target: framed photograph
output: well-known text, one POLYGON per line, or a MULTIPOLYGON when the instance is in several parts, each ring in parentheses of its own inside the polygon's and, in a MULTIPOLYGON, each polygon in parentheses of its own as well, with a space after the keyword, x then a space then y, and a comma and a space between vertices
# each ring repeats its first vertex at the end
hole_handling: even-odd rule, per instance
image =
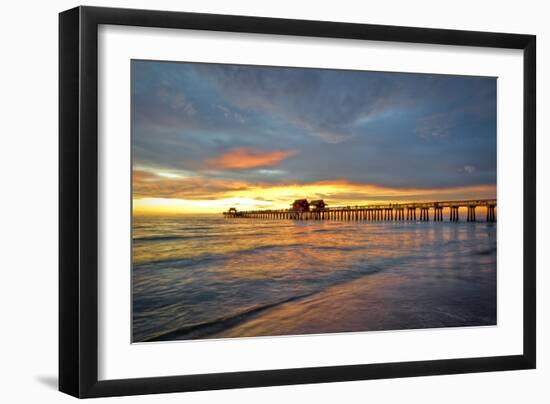
POLYGON ((527 35, 173 12, 80 7, 60 13, 60 258, 59 390, 79 398, 524 369, 536 368, 535 211, 535 36, 527 35))

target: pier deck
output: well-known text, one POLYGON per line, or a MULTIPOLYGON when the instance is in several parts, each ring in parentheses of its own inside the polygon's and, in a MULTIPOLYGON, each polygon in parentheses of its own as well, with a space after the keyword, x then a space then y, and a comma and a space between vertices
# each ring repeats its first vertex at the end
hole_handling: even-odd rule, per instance
POLYGON ((443 209, 446 209, 448 220, 454 222, 459 221, 459 207, 467 210, 466 221, 471 222, 476 221, 476 207, 486 207, 486 222, 496 222, 496 199, 482 199, 476 200, 442 201, 384 204, 375 204, 351 206, 342 206, 306 209, 292 209, 241 211, 232 208, 227 212, 223 212, 224 217, 229 218, 273 219, 290 220, 318 220, 363 221, 429 221, 431 216, 433 221, 444 221, 443 209))

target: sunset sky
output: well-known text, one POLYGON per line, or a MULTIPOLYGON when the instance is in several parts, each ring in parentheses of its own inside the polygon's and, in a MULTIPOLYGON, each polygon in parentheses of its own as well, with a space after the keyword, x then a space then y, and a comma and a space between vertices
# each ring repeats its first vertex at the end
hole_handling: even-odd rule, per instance
POLYGON ((397 201, 496 198, 496 79, 471 77, 208 64, 132 61, 132 111, 133 205, 135 214, 176 213, 219 213, 233 206, 240 210, 286 208, 295 198, 324 199, 331 206, 397 201))

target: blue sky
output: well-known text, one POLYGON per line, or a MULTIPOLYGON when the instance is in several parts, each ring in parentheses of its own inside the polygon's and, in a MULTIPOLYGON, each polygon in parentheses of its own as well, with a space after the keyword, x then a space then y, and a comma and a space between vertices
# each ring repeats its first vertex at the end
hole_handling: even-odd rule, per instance
MULTIPOLYGON (((496 186, 496 78, 273 67, 143 61, 132 61, 132 140, 135 199, 158 198, 192 201, 222 200, 244 195, 247 188, 257 190, 248 199, 262 198, 257 189, 293 187, 295 194, 304 185, 309 194, 315 184, 355 184, 339 194, 323 195, 341 203, 366 197, 355 191, 361 186, 377 190, 375 199, 426 199, 439 189, 454 197, 494 197, 496 186)), ((267 192, 275 203, 283 203, 273 193, 267 192)))

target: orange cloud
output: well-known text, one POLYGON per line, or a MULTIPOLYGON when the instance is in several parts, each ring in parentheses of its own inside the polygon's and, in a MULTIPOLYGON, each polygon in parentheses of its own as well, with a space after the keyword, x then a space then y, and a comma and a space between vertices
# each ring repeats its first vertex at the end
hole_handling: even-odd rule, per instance
POLYGON ((206 164, 208 168, 217 169, 231 169, 238 170, 265 167, 270 167, 275 166, 282 161, 297 153, 293 150, 285 151, 264 151, 247 148, 235 148, 213 159, 207 160, 206 164))
POLYGON ((240 210, 287 208, 294 199, 306 198, 310 199, 323 199, 331 206, 348 206, 375 203, 388 203, 416 201, 437 201, 468 199, 496 199, 496 185, 480 185, 444 188, 396 188, 373 184, 351 182, 343 179, 328 180, 311 183, 264 183, 218 179, 196 176, 177 178, 168 178, 149 172, 133 170, 133 188, 134 210, 135 214, 170 213, 218 213, 234 206, 240 210))

